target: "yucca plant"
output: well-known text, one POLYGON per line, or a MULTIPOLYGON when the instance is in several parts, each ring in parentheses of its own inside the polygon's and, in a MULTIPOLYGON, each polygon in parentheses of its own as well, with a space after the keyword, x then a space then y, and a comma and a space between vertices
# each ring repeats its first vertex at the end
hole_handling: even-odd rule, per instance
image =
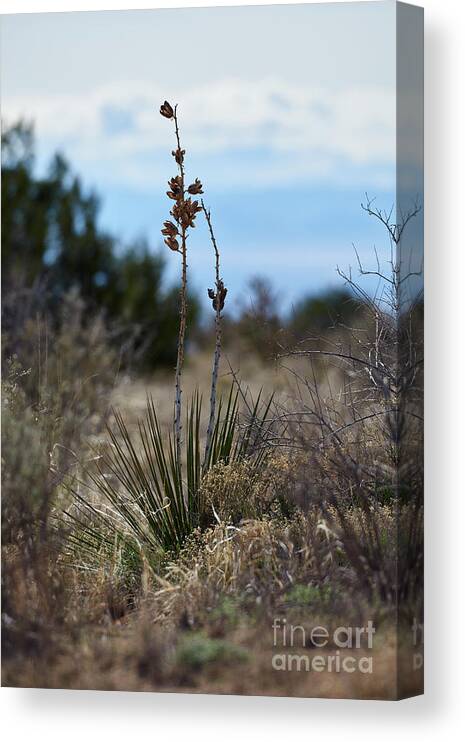
POLYGON ((115 412, 115 427, 109 427, 109 445, 96 456, 95 468, 87 473, 97 492, 103 496, 103 503, 96 507, 75 485, 71 488, 78 506, 67 514, 74 526, 70 543, 93 553, 99 550, 107 551, 117 547, 125 550, 134 557, 142 553, 149 562, 161 551, 177 551, 194 529, 214 519, 214 513, 205 513, 201 497, 201 480, 206 472, 220 462, 230 463, 248 458, 254 466, 261 466, 267 450, 266 443, 271 426, 268 415, 272 400, 262 406, 260 394, 246 420, 239 416, 238 391, 232 387, 226 400, 219 399, 213 427, 208 458, 201 461, 202 437, 201 431, 202 399, 196 394, 192 400, 186 416, 185 461, 179 459, 173 433, 165 435, 160 424, 153 399, 148 398, 146 415, 138 424, 138 436, 133 436, 120 413, 115 412))
POLYGON ((236 380, 226 400, 217 400, 217 385, 221 348, 221 313, 224 307, 227 290, 220 275, 220 253, 213 230, 210 212, 202 202, 193 201, 189 196, 203 193, 203 187, 198 178, 187 187, 185 177, 185 151, 181 146, 177 108, 165 101, 159 110, 163 117, 174 122, 176 148, 172 153, 178 168, 178 175, 170 179, 167 195, 174 204, 170 213, 173 220, 165 221, 162 231, 168 249, 181 254, 180 318, 177 361, 175 375, 175 401, 172 427, 166 434, 160 424, 153 399, 148 399, 145 417, 138 422, 138 435, 133 437, 119 411, 114 413, 115 428, 108 428, 109 445, 95 457, 95 469, 88 472, 89 479, 104 500, 98 507, 76 487, 72 486, 76 508, 66 514, 73 525, 70 541, 72 546, 91 553, 118 550, 125 553, 130 563, 134 560, 140 563, 141 554, 150 562, 159 552, 177 551, 193 530, 210 522, 215 513, 205 513, 201 497, 201 478, 219 462, 230 463, 248 458, 256 466, 260 466, 266 453, 266 443, 272 424, 267 418, 273 399, 262 405, 261 395, 247 408, 248 416, 244 421, 239 415, 239 395, 242 391, 236 380), (182 416, 182 388, 181 384, 187 317, 187 232, 194 227, 197 214, 203 210, 215 255, 215 289, 209 289, 208 294, 215 312, 215 347, 212 370, 209 417, 203 451, 202 420, 202 400, 196 393, 188 406, 183 435, 182 416))

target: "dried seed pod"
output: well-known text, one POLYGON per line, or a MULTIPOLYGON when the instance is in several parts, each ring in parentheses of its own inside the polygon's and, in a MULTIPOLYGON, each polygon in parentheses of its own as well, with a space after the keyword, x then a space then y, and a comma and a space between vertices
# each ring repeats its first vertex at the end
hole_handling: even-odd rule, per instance
POLYGON ((217 292, 210 288, 208 290, 208 296, 212 301, 212 305, 214 310, 216 311, 219 305, 219 311, 223 310, 227 293, 227 289, 224 285, 223 281, 220 280, 218 284, 218 288, 217 292))
POLYGON ((220 289, 218 293, 219 306, 220 312, 224 307, 225 301, 227 293, 227 289, 224 285, 222 281, 220 283, 220 289))
POLYGON ((185 151, 184 149, 178 149, 180 148, 177 149, 172 151, 172 156, 174 157, 177 164, 180 165, 183 163, 184 159, 185 151))
POLYGON ((203 187, 201 181, 197 178, 196 178, 193 184, 190 185, 187 189, 189 193, 193 195, 202 194, 203 192, 203 187))
POLYGON ((176 203, 173 207, 170 213, 178 224, 182 224, 182 215, 183 211, 182 206, 180 202, 176 202, 176 203))
POLYGON ((171 213, 176 222, 182 226, 186 226, 185 211, 184 203, 180 201, 177 201, 172 210, 171 213))
POLYGON ((201 209, 197 201, 193 201, 189 198, 183 201, 178 200, 171 213, 177 222, 182 224, 184 228, 194 227, 196 215, 201 209))
POLYGON ((182 180, 180 176, 176 176, 168 181, 168 185, 170 189, 167 193, 168 197, 173 200, 180 200, 183 196, 182 180))
POLYGON ((167 237, 165 240, 165 244, 173 251, 179 251, 179 244, 177 240, 173 237, 167 237))
POLYGON ((162 234, 166 236, 174 237, 178 234, 178 230, 175 224, 174 224, 170 221, 165 221, 164 223, 164 227, 161 231, 162 234))
POLYGON ((190 200, 192 199, 187 199, 186 204, 188 204, 188 208, 192 221, 196 216, 202 209, 197 200, 193 201, 190 200))
POLYGON ((161 105, 160 110, 160 114, 165 117, 171 120, 174 116, 174 111, 171 105, 165 100, 163 104, 161 105))

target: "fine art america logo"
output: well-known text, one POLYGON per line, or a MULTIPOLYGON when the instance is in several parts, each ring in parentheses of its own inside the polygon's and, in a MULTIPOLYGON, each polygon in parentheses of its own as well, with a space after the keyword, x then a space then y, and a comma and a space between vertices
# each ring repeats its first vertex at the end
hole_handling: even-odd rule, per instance
POLYGON ((330 631, 325 627, 321 625, 308 629, 301 625, 290 625, 285 618, 275 618, 272 625, 273 633, 273 645, 272 666, 275 671, 293 671, 343 673, 352 673, 357 672, 368 674, 373 673, 373 658, 369 653, 373 648, 373 638, 376 631, 372 620, 368 620, 365 626, 340 626, 330 631), (308 647, 323 650, 321 654, 313 654, 297 653, 298 648, 302 650, 308 647), (351 650, 365 650, 364 653, 351 654, 351 650), (328 653, 330 647, 335 649, 328 653))

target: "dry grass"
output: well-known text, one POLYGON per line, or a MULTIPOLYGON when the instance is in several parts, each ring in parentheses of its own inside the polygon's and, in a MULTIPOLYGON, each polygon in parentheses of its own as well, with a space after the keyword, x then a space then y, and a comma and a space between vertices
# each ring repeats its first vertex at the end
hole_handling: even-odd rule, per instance
MULTIPOLYGON (((8 637, 14 650, 5 657, 3 680, 5 685, 81 688, 169 691, 358 698, 393 698, 397 695, 396 667, 398 644, 395 615, 381 606, 377 608, 359 600, 350 585, 341 547, 327 538, 320 512, 315 511, 305 518, 301 513, 287 520, 279 517, 245 521, 239 529, 220 524, 203 534, 195 534, 177 559, 162 565, 159 575, 146 574, 134 605, 128 605, 124 587, 117 585, 117 575, 102 569, 86 577, 71 571, 66 572, 67 612, 63 623, 36 625, 16 636, 17 625, 8 626, 8 637), (373 674, 278 672, 270 665, 274 654, 272 624, 275 616, 287 617, 288 622, 308 628, 323 625, 330 631, 339 625, 361 626, 370 617, 378 627, 372 652, 373 674)), ((334 654, 336 647, 330 643, 324 650, 307 645, 295 651, 310 658, 334 654)), ((408 672, 408 692, 418 690, 421 673, 408 672)), ((386 527, 393 528, 393 516, 386 507, 384 514, 386 527)), ((364 650, 348 650, 341 655, 360 657, 364 650)), ((21 610, 31 609, 30 593, 21 610)), ((20 593, 18 601, 26 600, 20 593)))

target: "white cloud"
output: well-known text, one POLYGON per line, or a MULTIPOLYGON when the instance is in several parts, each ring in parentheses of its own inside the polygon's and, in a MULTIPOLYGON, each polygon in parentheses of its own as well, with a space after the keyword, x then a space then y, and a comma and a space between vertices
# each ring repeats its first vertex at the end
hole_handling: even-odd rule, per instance
POLYGON ((315 89, 270 77, 257 82, 240 79, 225 79, 210 85, 193 83, 184 89, 162 90, 143 82, 106 85, 86 94, 47 95, 6 98, 3 102, 3 115, 9 122, 21 116, 34 119, 38 140, 68 152, 113 182, 130 183, 135 187, 144 187, 153 180, 153 163, 148 167, 146 158, 159 157, 172 148, 173 133, 167 121, 158 115, 158 104, 166 97, 180 106, 183 141, 196 158, 217 158, 227 170, 232 183, 239 179, 263 185, 286 181, 325 177, 337 180, 344 177, 343 170, 370 171, 372 181, 380 181, 395 162, 395 95, 393 90, 369 85, 362 85, 341 89, 315 89), (244 155, 251 152, 250 160, 244 155))

